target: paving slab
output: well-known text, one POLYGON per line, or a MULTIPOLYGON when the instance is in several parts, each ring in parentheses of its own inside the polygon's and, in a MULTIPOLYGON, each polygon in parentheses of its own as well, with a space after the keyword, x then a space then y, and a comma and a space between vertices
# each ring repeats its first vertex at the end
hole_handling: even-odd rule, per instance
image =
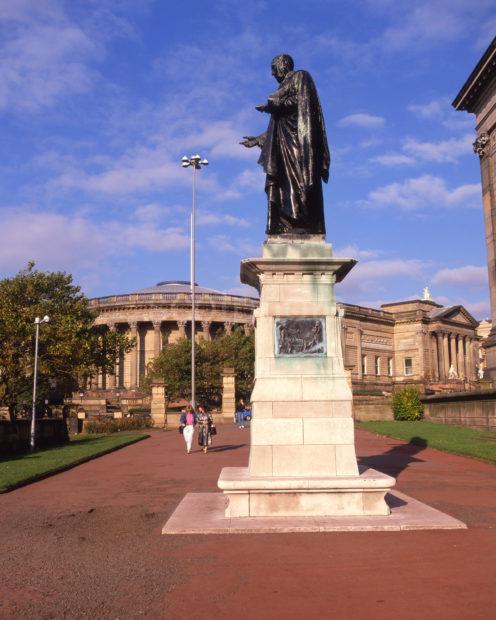
POLYGON ((188 493, 183 499, 162 529, 162 534, 167 535, 194 534, 229 534, 315 532, 398 531, 437 529, 463 529, 467 527, 465 523, 408 496, 398 491, 390 491, 385 498, 392 512, 387 516, 374 516, 292 517, 248 517, 228 518, 224 516, 227 498, 221 493, 188 493))

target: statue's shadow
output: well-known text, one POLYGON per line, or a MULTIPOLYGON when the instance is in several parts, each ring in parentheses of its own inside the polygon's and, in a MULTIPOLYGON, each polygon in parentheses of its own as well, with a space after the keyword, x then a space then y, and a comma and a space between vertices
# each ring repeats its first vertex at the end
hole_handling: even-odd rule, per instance
POLYGON ((411 464, 424 462, 423 460, 416 457, 416 455, 427 447, 427 442, 424 438, 416 437, 412 437, 409 443, 395 446, 385 453, 358 457, 358 463, 361 470, 368 468, 376 469, 395 478, 411 464))

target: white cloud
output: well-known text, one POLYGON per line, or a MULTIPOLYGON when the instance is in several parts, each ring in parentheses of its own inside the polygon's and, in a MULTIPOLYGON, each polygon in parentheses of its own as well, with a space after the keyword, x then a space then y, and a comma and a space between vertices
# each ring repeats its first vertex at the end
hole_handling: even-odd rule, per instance
POLYGON ((216 212, 200 209, 197 214, 197 218, 196 220, 198 225, 202 225, 223 224, 231 226, 245 227, 250 227, 250 222, 244 218, 238 217, 228 214, 216 212))
POLYGON ((455 40, 467 28, 467 18, 471 17, 472 11, 466 3, 455 0, 420 0, 412 4, 398 6, 401 14, 394 25, 384 31, 382 39, 384 46, 391 50, 401 50, 410 46, 425 47, 455 40))
POLYGON ((362 259, 373 258, 378 256, 384 252, 381 250, 369 250, 359 248, 356 244, 353 244, 333 249, 333 254, 336 256, 349 257, 357 259, 362 259))
POLYGON ((385 120, 383 117, 370 114, 366 113, 357 113, 348 115, 342 118, 338 121, 337 125, 341 127, 353 126, 367 128, 379 128, 385 126, 385 120))
POLYGON ((371 158, 370 161, 376 163, 386 166, 394 166, 411 165, 416 163, 416 161, 413 157, 400 153, 390 153, 371 158))
POLYGON ((449 162, 454 162, 461 156, 467 154, 473 155, 473 149, 472 145, 474 138, 472 134, 466 134, 459 138, 452 138, 444 141, 436 142, 421 142, 413 138, 406 139, 403 143, 403 149, 409 156, 414 157, 420 160, 438 162, 438 163, 449 162))
POLYGON ((257 256, 260 252, 260 247, 246 239, 230 237, 226 235, 220 234, 211 236, 208 240, 209 244, 217 250, 218 252, 231 253, 244 256, 257 256))
POLYGON ((363 261, 358 263, 342 283, 338 285, 337 291, 339 298, 350 303, 354 303, 353 299, 363 299, 366 295, 382 293, 387 296, 387 286, 384 281, 400 278, 402 282, 410 278, 416 280, 423 279, 426 264, 420 260, 414 259, 376 259, 378 260, 363 261))
POLYGON ((437 119, 441 118, 444 114, 447 101, 443 99, 437 99, 425 104, 413 104, 409 105, 407 109, 416 115, 421 118, 428 119, 437 119))
POLYGON ((472 116, 455 111, 451 105, 451 98, 447 97, 442 97, 423 104, 411 104, 406 108, 420 119, 431 121, 453 130, 466 130, 474 128, 474 120, 472 116))
POLYGON ((160 220, 164 215, 169 215, 172 210, 170 207, 163 206, 159 204, 155 203, 152 203, 140 206, 135 209, 134 214, 137 219, 141 221, 150 222, 156 222, 160 220))
POLYGON ((89 65, 91 61, 101 57, 103 50, 99 43, 79 26, 68 19, 63 13, 59 3, 23 0, 15 2, 3 2, 0 12, 0 26, 3 32, 0 49, 0 109, 37 111, 42 108, 53 105, 58 98, 70 94, 87 92, 92 87, 96 77, 89 65))
POLYGON ((106 258, 134 252, 138 250, 150 250, 160 252, 174 251, 189 247, 189 236, 178 227, 161 228, 150 222, 135 222, 107 221, 97 224, 92 219, 77 215, 70 216, 52 212, 46 212, 24 209, 9 209, 2 212, 2 243, 0 247, 0 270, 7 271, 20 268, 30 260, 35 260, 41 268, 60 270, 84 269, 93 268, 98 270, 106 258))
POLYGON ((451 138, 447 140, 436 142, 423 142, 413 138, 408 138, 403 140, 402 147, 403 153, 390 153, 377 156, 370 159, 371 162, 386 166, 390 166, 413 165, 419 162, 424 161, 440 163, 456 162, 459 158, 465 155, 473 155, 473 149, 472 145, 474 138, 472 134, 466 134, 458 138, 451 138))
POLYGON ((413 210, 425 208, 445 208, 462 207, 479 208, 481 189, 479 183, 461 185, 452 189, 448 188, 444 179, 430 175, 423 175, 415 178, 410 178, 401 183, 396 182, 379 188, 370 192, 367 200, 362 202, 362 206, 383 207, 392 207, 404 210, 413 210))
POLYGON ((447 268, 439 271, 432 277, 432 283, 437 285, 442 284, 476 288, 488 286, 488 276, 487 267, 483 266, 478 266, 468 265, 457 268, 447 268))
POLYGON ((473 316, 479 320, 491 317, 491 311, 489 299, 478 301, 466 301, 462 304, 473 316))

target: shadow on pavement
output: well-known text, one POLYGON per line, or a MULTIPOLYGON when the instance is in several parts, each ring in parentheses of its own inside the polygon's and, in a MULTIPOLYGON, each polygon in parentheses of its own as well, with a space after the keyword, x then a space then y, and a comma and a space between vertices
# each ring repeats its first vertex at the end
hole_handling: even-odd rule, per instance
POLYGON ((247 444, 243 443, 241 444, 225 445, 215 446, 209 447, 208 451, 211 452, 219 452, 239 449, 246 446, 246 445, 247 444))
POLYGON ((396 477, 412 463, 417 463, 424 462, 422 459, 416 458, 416 455, 427 447, 427 441, 419 437, 413 437, 408 444, 403 444, 395 446, 385 453, 375 455, 358 457, 358 464, 362 467, 369 467, 375 469, 392 476, 396 477))

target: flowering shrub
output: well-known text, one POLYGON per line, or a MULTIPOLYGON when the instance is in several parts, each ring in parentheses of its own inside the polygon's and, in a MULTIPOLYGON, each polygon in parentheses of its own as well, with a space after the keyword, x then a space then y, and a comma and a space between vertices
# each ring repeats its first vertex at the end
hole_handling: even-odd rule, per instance
POLYGON ((84 430, 90 434, 105 434, 123 431, 134 430, 152 427, 153 423, 151 419, 140 417, 128 417, 130 418, 98 420, 90 420, 85 423, 84 430))

